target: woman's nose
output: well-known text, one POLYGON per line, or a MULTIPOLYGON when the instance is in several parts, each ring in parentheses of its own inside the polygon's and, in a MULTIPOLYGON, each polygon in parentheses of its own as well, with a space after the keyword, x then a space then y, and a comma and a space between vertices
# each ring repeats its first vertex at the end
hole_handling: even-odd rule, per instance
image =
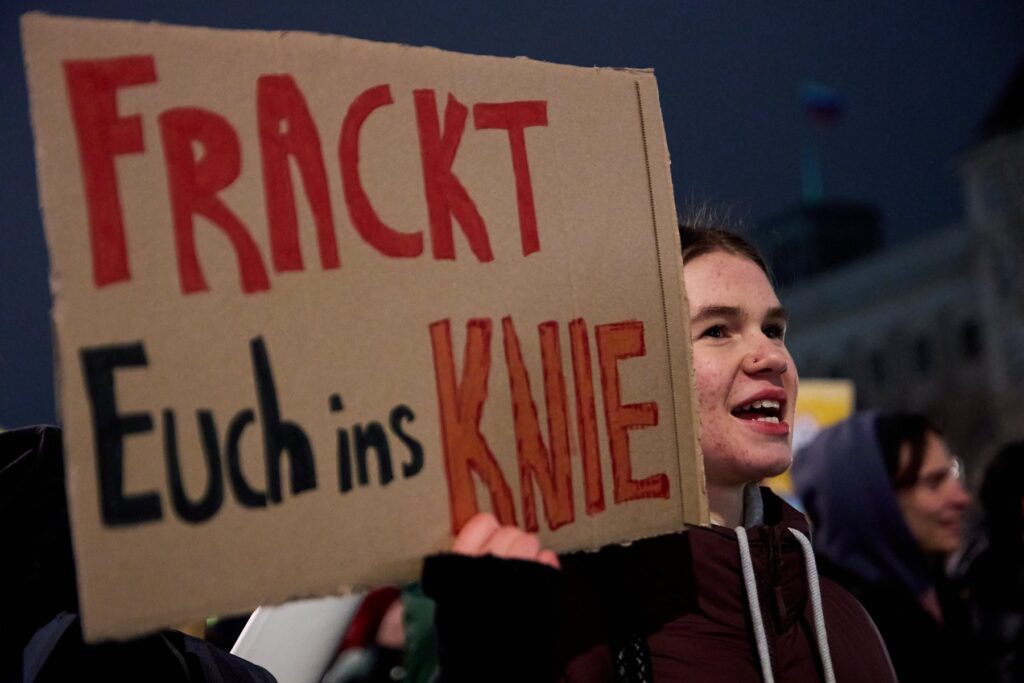
POLYGON ((956 506, 962 508, 966 508, 969 504, 971 500, 970 494, 963 485, 960 479, 955 479, 952 483, 952 490, 950 494, 950 501, 956 506))
POLYGON ((745 357, 743 367, 748 374, 759 374, 763 373, 780 374, 784 373, 788 368, 789 361, 786 353, 777 343, 766 337, 752 341, 745 357))

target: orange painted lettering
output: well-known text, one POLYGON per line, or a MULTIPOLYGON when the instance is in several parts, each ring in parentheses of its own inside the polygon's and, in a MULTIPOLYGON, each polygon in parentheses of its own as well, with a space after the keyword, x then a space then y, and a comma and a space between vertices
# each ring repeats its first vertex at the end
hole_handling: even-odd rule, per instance
POLYGON ((492 328, 490 319, 472 319, 467 324, 461 383, 456 377, 449 319, 430 324, 430 331, 443 441, 445 471, 448 485, 452 532, 457 533, 473 514, 479 510, 473 478, 474 471, 490 491, 493 512, 503 525, 517 524, 511 491, 480 429, 483 406, 487 396, 492 328))
POLYGON ((622 405, 618 367, 618 361, 645 355, 643 322, 637 320, 596 326, 596 333, 604 401, 605 418, 612 461, 614 500, 617 504, 636 499, 669 497, 669 478, 663 473, 657 473, 640 480, 632 479, 632 466, 629 445, 629 430, 658 425, 658 405, 653 402, 622 405))
POLYGON ((539 327, 550 449, 545 447, 540 431, 537 413, 519 343, 511 318, 507 317, 502 320, 505 355, 509 373, 525 529, 532 532, 539 530, 534 491, 534 480, 540 490, 549 529, 556 529, 574 520, 574 513, 565 383, 561 365, 561 356, 557 324, 553 322, 542 323, 539 327))

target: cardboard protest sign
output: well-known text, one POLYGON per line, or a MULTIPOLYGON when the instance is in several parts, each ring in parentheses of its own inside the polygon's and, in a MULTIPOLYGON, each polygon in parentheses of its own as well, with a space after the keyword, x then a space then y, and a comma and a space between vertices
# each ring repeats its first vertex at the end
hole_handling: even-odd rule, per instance
POLYGON ((69 500, 86 637, 120 637, 212 613, 234 613, 258 604, 416 578, 423 555, 447 547, 452 533, 479 508, 538 533, 556 551, 595 547, 707 521, 692 399, 688 335, 666 145, 654 77, 650 72, 569 67, 306 34, 215 30, 28 15, 22 21, 42 206, 51 261, 61 417, 66 430, 69 500))

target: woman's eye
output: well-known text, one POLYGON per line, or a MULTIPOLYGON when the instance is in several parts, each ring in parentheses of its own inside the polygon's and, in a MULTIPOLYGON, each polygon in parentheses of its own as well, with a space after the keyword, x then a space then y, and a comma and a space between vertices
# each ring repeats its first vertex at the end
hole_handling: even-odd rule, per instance
POLYGON ((919 482, 931 491, 935 491, 942 487, 948 478, 950 473, 949 471, 941 471, 939 472, 931 473, 920 478, 919 482))
POLYGON ((774 339, 784 339, 785 335, 785 327, 778 324, 769 324, 764 327, 762 331, 768 337, 774 339))
POLYGON ((702 332, 700 336, 702 338, 723 338, 726 334, 726 329, 724 325, 718 324, 720 325, 714 325, 709 327, 702 332))

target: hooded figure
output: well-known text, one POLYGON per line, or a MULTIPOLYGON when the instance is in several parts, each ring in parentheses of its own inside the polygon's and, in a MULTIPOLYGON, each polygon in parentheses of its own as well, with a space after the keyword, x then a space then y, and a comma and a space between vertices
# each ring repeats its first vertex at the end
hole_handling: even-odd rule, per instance
POLYGON ((947 587, 942 568, 945 556, 960 538, 960 519, 969 499, 959 481, 959 465, 951 458, 937 429, 923 416, 864 412, 822 432, 796 454, 792 471, 793 482, 813 526, 813 544, 821 574, 840 583, 861 601, 880 630, 900 681, 969 680, 976 674, 974 650, 962 609, 947 587), (922 511, 919 497, 930 497, 922 511))

